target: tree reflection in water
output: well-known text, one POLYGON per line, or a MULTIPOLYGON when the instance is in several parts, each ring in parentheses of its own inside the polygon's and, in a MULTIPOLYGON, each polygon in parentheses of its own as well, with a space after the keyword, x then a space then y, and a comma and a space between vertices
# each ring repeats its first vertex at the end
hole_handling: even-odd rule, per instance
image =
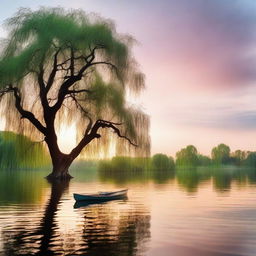
POLYGON ((192 168, 185 168, 177 169, 176 171, 160 170, 155 169, 154 171, 150 170, 138 171, 124 171, 120 166, 120 171, 113 170, 112 168, 107 169, 99 170, 99 177, 102 182, 106 182, 116 184, 120 186, 127 186, 128 184, 141 183, 139 184, 152 182, 155 184, 166 184, 170 185, 174 180, 178 183, 179 187, 183 189, 189 193, 196 193, 199 187, 206 182, 212 182, 214 190, 218 192, 225 192, 230 191, 234 184, 241 186, 249 184, 256 184, 256 169, 248 168, 239 168, 232 166, 229 167, 217 168, 210 167, 192 168))
MULTIPOLYGON (((48 188, 42 178, 43 174, 24 172, 0 173, 0 229, 0 255, 14 256, 19 255, 37 256, 58 255, 89 255, 96 256, 100 255, 127 256, 143 255, 149 242, 150 234, 150 211, 145 200, 154 200, 147 191, 157 193, 159 188, 151 184, 158 184, 162 192, 157 195, 166 200, 169 196, 171 191, 183 192, 200 194, 200 188, 204 187, 222 194, 232 190, 237 191, 237 185, 246 187, 256 183, 256 169, 228 168, 206 168, 177 170, 173 172, 146 171, 130 172, 121 171, 117 173, 112 170, 99 171, 99 177, 95 174, 87 176, 86 172, 82 172, 81 177, 70 183, 51 183, 48 199, 44 206, 46 192, 48 188), (71 194, 65 191, 81 191, 87 187, 93 190, 100 188, 128 187, 137 193, 130 193, 130 198, 126 201, 114 201, 103 204, 90 205, 77 209, 73 209, 74 202, 71 198, 71 194)), ((187 213, 182 221, 176 223, 182 227, 188 223, 193 229, 188 230, 188 238, 194 231, 193 218, 187 213)), ((246 227, 248 218, 254 218, 246 211, 241 217, 246 227), (246 222, 242 217, 246 216, 246 222)), ((175 210, 166 204, 164 211, 171 211, 175 215, 175 210)), ((172 220, 168 214, 168 219, 163 219, 167 224, 166 231, 172 220)), ((161 211, 161 217, 157 216, 157 223, 162 216, 161 211)), ((214 233, 210 232, 209 237, 214 233)), ((186 236, 186 227, 184 232, 186 236)))
POLYGON ((64 213, 63 204, 66 202, 61 199, 63 194, 69 187, 69 182, 55 182, 51 184, 51 194, 43 212, 37 212, 35 207, 24 213, 24 217, 17 216, 17 220, 12 220, 12 226, 6 226, 2 231, 3 251, 5 255, 29 255, 45 256, 58 255, 116 255, 123 256, 139 255, 150 235, 150 215, 143 210, 143 214, 137 209, 125 202, 117 202, 93 205, 84 208, 76 209, 68 209, 68 212, 77 211, 78 216, 72 216, 70 220, 76 223, 75 229, 68 232, 62 229, 60 220, 58 216, 64 213))
MULTIPOLYGON (((39 216, 41 212, 35 213, 29 218, 24 213, 24 219, 20 218, 15 222, 16 227, 11 226, 12 231, 8 229, 8 227, 4 229, 2 233, 4 237, 4 249, 5 255, 40 255, 44 256, 49 255, 55 255, 55 251, 50 248, 51 240, 57 235, 56 230, 58 225, 55 219, 58 210, 58 206, 60 203, 60 199, 66 189, 68 190, 69 182, 60 182, 56 181, 51 184, 51 194, 49 199, 46 205, 43 217, 39 216)), ((35 211, 35 209, 28 209, 28 215, 31 215, 30 211, 35 211)))
POLYGON ((213 189, 218 192, 226 192, 232 190, 232 185, 245 186, 248 184, 252 184, 256 183, 256 170, 249 168, 241 168, 231 167, 229 168, 204 168, 185 170, 180 170, 176 171, 176 178, 180 187, 184 188, 187 192, 192 193, 196 192, 199 187, 205 182, 210 182, 212 179, 213 189))
POLYGON ((58 210, 58 206, 60 202, 61 196, 63 195, 64 191, 68 189, 69 185, 69 181, 54 181, 50 183, 52 184, 51 188, 51 195, 45 210, 45 213, 38 230, 36 233, 37 235, 41 235, 39 251, 36 255, 55 255, 54 251, 50 249, 49 245, 50 245, 52 237, 58 234, 56 234, 56 233, 58 226, 58 224, 55 219, 55 216, 58 210))
POLYGON ((83 245, 79 251, 82 255, 105 256, 103 255, 120 256, 127 256, 140 255, 140 252, 144 251, 146 243, 150 236, 150 214, 143 214, 138 210, 130 208, 126 209, 125 204, 123 210, 121 206, 118 210, 111 208, 107 204, 91 206, 90 210, 84 208, 81 213, 84 215, 83 237, 83 245))

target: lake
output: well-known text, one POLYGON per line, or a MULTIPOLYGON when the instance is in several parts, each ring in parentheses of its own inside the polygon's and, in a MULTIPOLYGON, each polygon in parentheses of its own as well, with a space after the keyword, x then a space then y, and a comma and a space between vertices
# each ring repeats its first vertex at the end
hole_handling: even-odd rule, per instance
POLYGON ((48 174, 50 170, 38 170, 0 171, 0 255, 89 255, 96 256, 100 255, 119 256, 168 256, 172 255, 185 256, 205 256, 256 255, 256 170, 235 168, 213 169, 196 169, 182 170, 175 172, 129 172, 121 171, 117 173, 105 171, 98 171, 96 167, 79 164, 75 166, 71 172, 74 177, 69 183, 55 183, 51 184, 43 178, 48 174), (116 190, 120 188, 129 188, 128 199, 92 205, 75 205, 72 193, 80 193, 116 190))

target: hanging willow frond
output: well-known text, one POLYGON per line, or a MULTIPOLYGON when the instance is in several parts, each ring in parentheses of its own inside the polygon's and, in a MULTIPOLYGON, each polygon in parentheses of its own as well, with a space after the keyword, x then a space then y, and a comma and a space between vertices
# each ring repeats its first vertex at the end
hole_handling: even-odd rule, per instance
MULTIPOLYGON (((142 155, 149 154, 150 143, 149 134, 149 117, 141 111, 129 105, 126 100, 126 91, 138 93, 144 88, 144 75, 139 71, 138 66, 130 51, 131 37, 118 34, 113 23, 100 17, 87 15, 81 10, 66 11, 61 8, 50 9, 42 8, 34 12, 29 9, 20 9, 15 16, 5 22, 9 33, 0 61, 0 82, 1 114, 5 117, 6 125, 6 130, 14 131, 28 136, 33 139, 40 137, 45 137, 49 148, 49 133, 54 133, 63 124, 76 123, 78 145, 86 146, 86 155, 101 151, 107 152, 114 144, 117 152, 121 154, 136 153, 142 155), (53 122, 54 129, 50 126, 53 122)), ((73 151, 78 150, 77 146, 73 151)))

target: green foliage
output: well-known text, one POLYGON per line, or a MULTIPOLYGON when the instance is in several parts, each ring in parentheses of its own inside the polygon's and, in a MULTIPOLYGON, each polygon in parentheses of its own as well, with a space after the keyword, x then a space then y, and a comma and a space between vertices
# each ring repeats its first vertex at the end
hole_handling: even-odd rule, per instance
POLYGON ((114 157, 110 160, 104 160, 99 162, 99 170, 111 170, 116 172, 121 171, 143 171, 147 169, 149 165, 149 159, 147 158, 140 158, 122 157, 114 157))
POLYGON ((162 170, 166 171, 170 170, 174 170, 175 166, 174 161, 172 157, 168 157, 167 155, 162 154, 158 153, 160 154, 156 154, 152 157, 151 164, 153 169, 158 170, 162 170))
POLYGON ((256 168, 256 152, 249 152, 247 157, 243 162, 243 163, 245 166, 249 166, 255 168, 256 168))
MULTIPOLYGON (((135 183, 142 184, 152 182, 156 184, 169 184, 173 181, 176 180, 179 186, 189 193, 194 193, 204 183, 208 183, 212 184, 214 189, 219 192, 224 193, 231 189, 232 185, 239 184, 239 185, 252 184, 256 184, 256 170, 255 168, 228 166, 217 166, 190 168, 178 168, 174 171, 153 170, 149 163, 152 163, 152 159, 140 159, 126 158, 126 161, 135 161, 147 162, 144 169, 123 169, 123 160, 118 160, 122 164, 114 170, 111 164, 111 160, 109 160, 109 164, 103 169, 99 168, 99 177, 101 181, 108 182, 124 186, 135 183)), ((88 168, 84 166, 80 169, 88 168)), ((88 176, 86 179, 83 180, 88 180, 88 176)))
MULTIPOLYGON (((81 140, 87 130, 99 119, 120 123, 120 133, 130 139, 140 147, 131 148, 127 142, 114 136, 105 129, 101 129, 101 142, 94 141, 87 147, 86 154, 102 152, 108 152, 111 145, 115 144, 115 148, 118 153, 126 154, 133 150, 133 154, 148 155, 150 147, 149 130, 149 118, 141 111, 127 102, 126 97, 127 93, 139 93, 144 87, 144 75, 139 71, 138 66, 130 51, 133 40, 130 36, 117 34, 114 23, 95 15, 88 15, 80 10, 72 10, 66 11, 61 8, 42 8, 37 11, 32 11, 28 9, 20 9, 16 15, 6 21, 6 26, 9 32, 0 59, 0 90, 5 91, 10 84, 19 90, 22 108, 29 111, 44 125, 45 120, 39 82, 38 78, 42 75, 44 82, 49 82, 56 63, 57 65, 53 83, 46 95, 49 106, 53 107, 58 101, 65 83, 71 76, 77 76, 90 61, 90 65, 74 84, 68 88, 71 92, 84 90, 83 93, 68 94, 64 99, 63 103, 56 116, 55 126, 57 130, 65 119, 66 124, 75 123, 77 130, 77 141, 81 140)), ((6 119, 6 129, 27 135, 31 138, 38 138, 40 134, 36 128, 25 119, 21 119, 15 107, 13 93, 8 93, 2 98, 1 107, 2 113, 6 119)))
POLYGON ((31 72, 31 67, 35 71, 40 72, 40 64, 48 62, 56 51, 56 47, 61 47, 61 53, 64 59, 69 56, 70 46, 77 50, 81 54, 87 54, 90 47, 97 45, 104 45, 104 50, 102 54, 113 60, 116 65, 121 68, 127 67, 128 55, 128 47, 124 42, 127 38, 121 39, 116 35, 114 25, 108 21, 96 16, 93 22, 83 11, 66 11, 60 8, 48 9, 46 7, 34 12, 28 9, 20 9, 18 13, 13 17, 7 20, 6 25, 10 32, 8 40, 0 66, 1 74, 1 84, 12 83, 31 72))
POLYGON ((163 154, 155 154, 152 158, 148 158, 128 157, 114 157, 110 160, 103 160, 99 162, 99 170, 103 171, 104 170, 110 170, 116 172, 116 173, 120 171, 132 171, 136 172, 141 171, 167 171, 174 170, 174 161, 172 157, 169 157, 163 154))
POLYGON ((128 182, 133 182, 140 181, 141 183, 141 180, 145 174, 145 172, 148 168, 150 161, 148 158, 143 158, 121 157, 114 157, 110 160, 104 160, 99 162, 98 171, 99 169, 99 176, 102 181, 106 181, 115 183, 121 185, 125 184, 128 182))
POLYGON ((245 160, 247 156, 247 152, 240 150, 236 150, 235 152, 230 155, 236 159, 236 165, 241 165, 244 160, 245 160))
POLYGON ((182 167, 194 167, 198 165, 198 156, 197 149, 192 145, 190 145, 185 148, 181 149, 180 151, 176 153, 176 165, 182 167))
POLYGON ((7 169, 16 168, 24 168, 28 167, 33 168, 43 166, 49 164, 49 158, 46 153, 46 151, 42 144, 34 142, 22 135, 15 134, 10 132, 0 132, 0 166, 3 168, 9 168, 7 169))
POLYGON ((115 157, 110 160, 100 161, 98 168, 99 172, 99 176, 102 181, 108 181, 112 182, 116 184, 123 185, 132 182, 140 182, 144 181, 152 180, 156 183, 166 183, 171 180, 174 179, 175 173, 174 171, 171 171, 172 165, 173 160, 164 155, 158 154, 151 158, 143 158, 121 157, 115 157), (165 164, 161 166, 158 165, 159 162, 165 164), (153 158, 155 159, 153 162, 153 158), (164 162, 162 161, 164 158, 164 162))
POLYGON ((219 144, 218 146, 213 148, 212 151, 212 159, 215 164, 226 164, 230 163, 230 150, 229 146, 228 146, 224 144, 219 144))
POLYGON ((198 154, 198 165, 201 166, 207 166, 211 165, 211 158, 210 158, 207 156, 200 154, 198 154))

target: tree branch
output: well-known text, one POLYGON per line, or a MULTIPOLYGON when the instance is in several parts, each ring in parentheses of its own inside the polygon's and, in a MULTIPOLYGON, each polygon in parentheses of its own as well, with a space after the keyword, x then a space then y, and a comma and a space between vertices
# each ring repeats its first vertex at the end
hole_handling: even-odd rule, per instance
POLYGON ((39 131, 45 135, 46 135, 46 129, 41 123, 34 115, 32 112, 23 109, 23 108, 21 104, 21 97, 19 89, 16 87, 12 87, 12 85, 11 84, 8 88, 4 88, 6 89, 0 91, 0 96, 2 96, 7 93, 12 92, 15 98, 15 106, 18 111, 21 115, 22 118, 25 118, 29 120, 39 131))
POLYGON ((70 96, 73 100, 75 103, 77 107, 78 108, 80 109, 89 121, 89 124, 88 124, 84 134, 84 136, 88 135, 88 134, 92 127, 93 121, 89 114, 87 110, 85 110, 74 96, 70 95, 70 96))
POLYGON ((95 54, 96 46, 92 51, 87 57, 90 59, 86 60, 86 64, 79 70, 77 75, 73 75, 66 78, 68 79, 61 85, 58 96, 58 99, 54 106, 51 108, 53 109, 55 113, 59 110, 64 100, 66 95, 69 93, 68 90, 70 87, 78 81, 81 80, 86 69, 90 67, 91 63, 94 59, 95 58, 95 54))
MULTIPOLYGON (((83 67, 80 68, 76 75, 71 75, 66 77, 67 80, 64 81, 60 88, 58 95, 58 99, 54 106, 51 107, 55 114, 61 107, 66 95, 69 94, 70 94, 69 88, 73 85, 78 81, 82 79, 83 76, 85 71, 90 67, 94 65, 103 64, 110 65, 114 68, 117 69, 114 65, 108 62, 93 62, 95 58, 95 53, 97 49, 101 49, 105 47, 104 46, 98 45, 93 48, 88 56, 87 55, 84 59, 86 63, 83 67)), ((70 60, 72 64, 72 59, 74 60, 75 57, 71 53, 71 57, 70 60)), ((74 64, 74 63, 70 66, 71 69, 74 64)))
POLYGON ((46 97, 47 93, 45 87, 44 76, 44 72, 43 63, 41 63, 40 66, 40 70, 38 74, 37 73, 37 78, 39 86, 40 92, 40 98, 42 106, 44 110, 45 111, 48 107, 49 109, 49 105, 47 99, 47 95, 46 97))
POLYGON ((70 70, 71 76, 74 76, 74 70, 75 72, 74 68, 75 70, 74 66, 75 68, 74 60, 75 62, 74 57, 74 51, 72 47, 70 47, 71 54, 70 52, 71 56, 70 61, 70 68, 69 66, 70 70))
POLYGON ((69 94, 68 91, 69 88, 75 83, 81 79, 82 78, 80 78, 76 76, 72 76, 62 84, 59 90, 58 96, 57 98, 57 102, 51 107, 54 113, 56 113, 61 107, 66 95, 69 94))
POLYGON ((138 146, 138 145, 132 142, 129 138, 124 135, 122 135, 120 131, 115 125, 121 125, 121 123, 116 123, 108 121, 102 120, 97 120, 96 123, 99 123, 99 128, 109 128, 113 129, 116 134, 121 138, 123 138, 127 140, 130 144, 136 147, 138 146))
POLYGON ((114 125, 122 125, 119 123, 114 123, 112 122, 99 119, 100 120, 97 120, 91 129, 90 133, 86 134, 85 135, 78 144, 70 153, 69 155, 73 158, 76 158, 80 153, 85 146, 90 143, 93 139, 98 138, 102 137, 100 136, 102 135, 98 134, 98 130, 101 128, 111 128, 118 136, 118 137, 122 138, 126 140, 132 145, 136 147, 139 146, 134 143, 126 136, 121 134, 120 130, 114 125))
POLYGON ((108 121, 100 119, 96 120, 99 122, 115 125, 121 125, 124 123, 120 123, 108 121))
POLYGON ((89 93, 93 92, 87 89, 82 89, 80 90, 67 90, 66 94, 73 94, 85 92, 89 93))
POLYGON ((93 62, 91 65, 91 66, 96 65, 102 64, 111 66, 111 68, 116 69, 114 70, 118 71, 118 69, 113 63, 109 62, 101 61, 97 61, 99 62, 93 62))
POLYGON ((53 68, 49 76, 48 81, 46 87, 46 94, 47 94, 51 87, 52 87, 56 73, 58 69, 58 55, 61 50, 61 48, 59 48, 54 55, 53 68))
MULTIPOLYGON (((57 64, 57 67, 61 67, 65 65, 72 60, 71 59, 71 58, 69 58, 65 60, 61 63, 57 64)), ((73 58, 75 60, 80 60, 78 59, 84 60, 85 58, 85 56, 81 55, 80 56, 74 57, 73 58)))

